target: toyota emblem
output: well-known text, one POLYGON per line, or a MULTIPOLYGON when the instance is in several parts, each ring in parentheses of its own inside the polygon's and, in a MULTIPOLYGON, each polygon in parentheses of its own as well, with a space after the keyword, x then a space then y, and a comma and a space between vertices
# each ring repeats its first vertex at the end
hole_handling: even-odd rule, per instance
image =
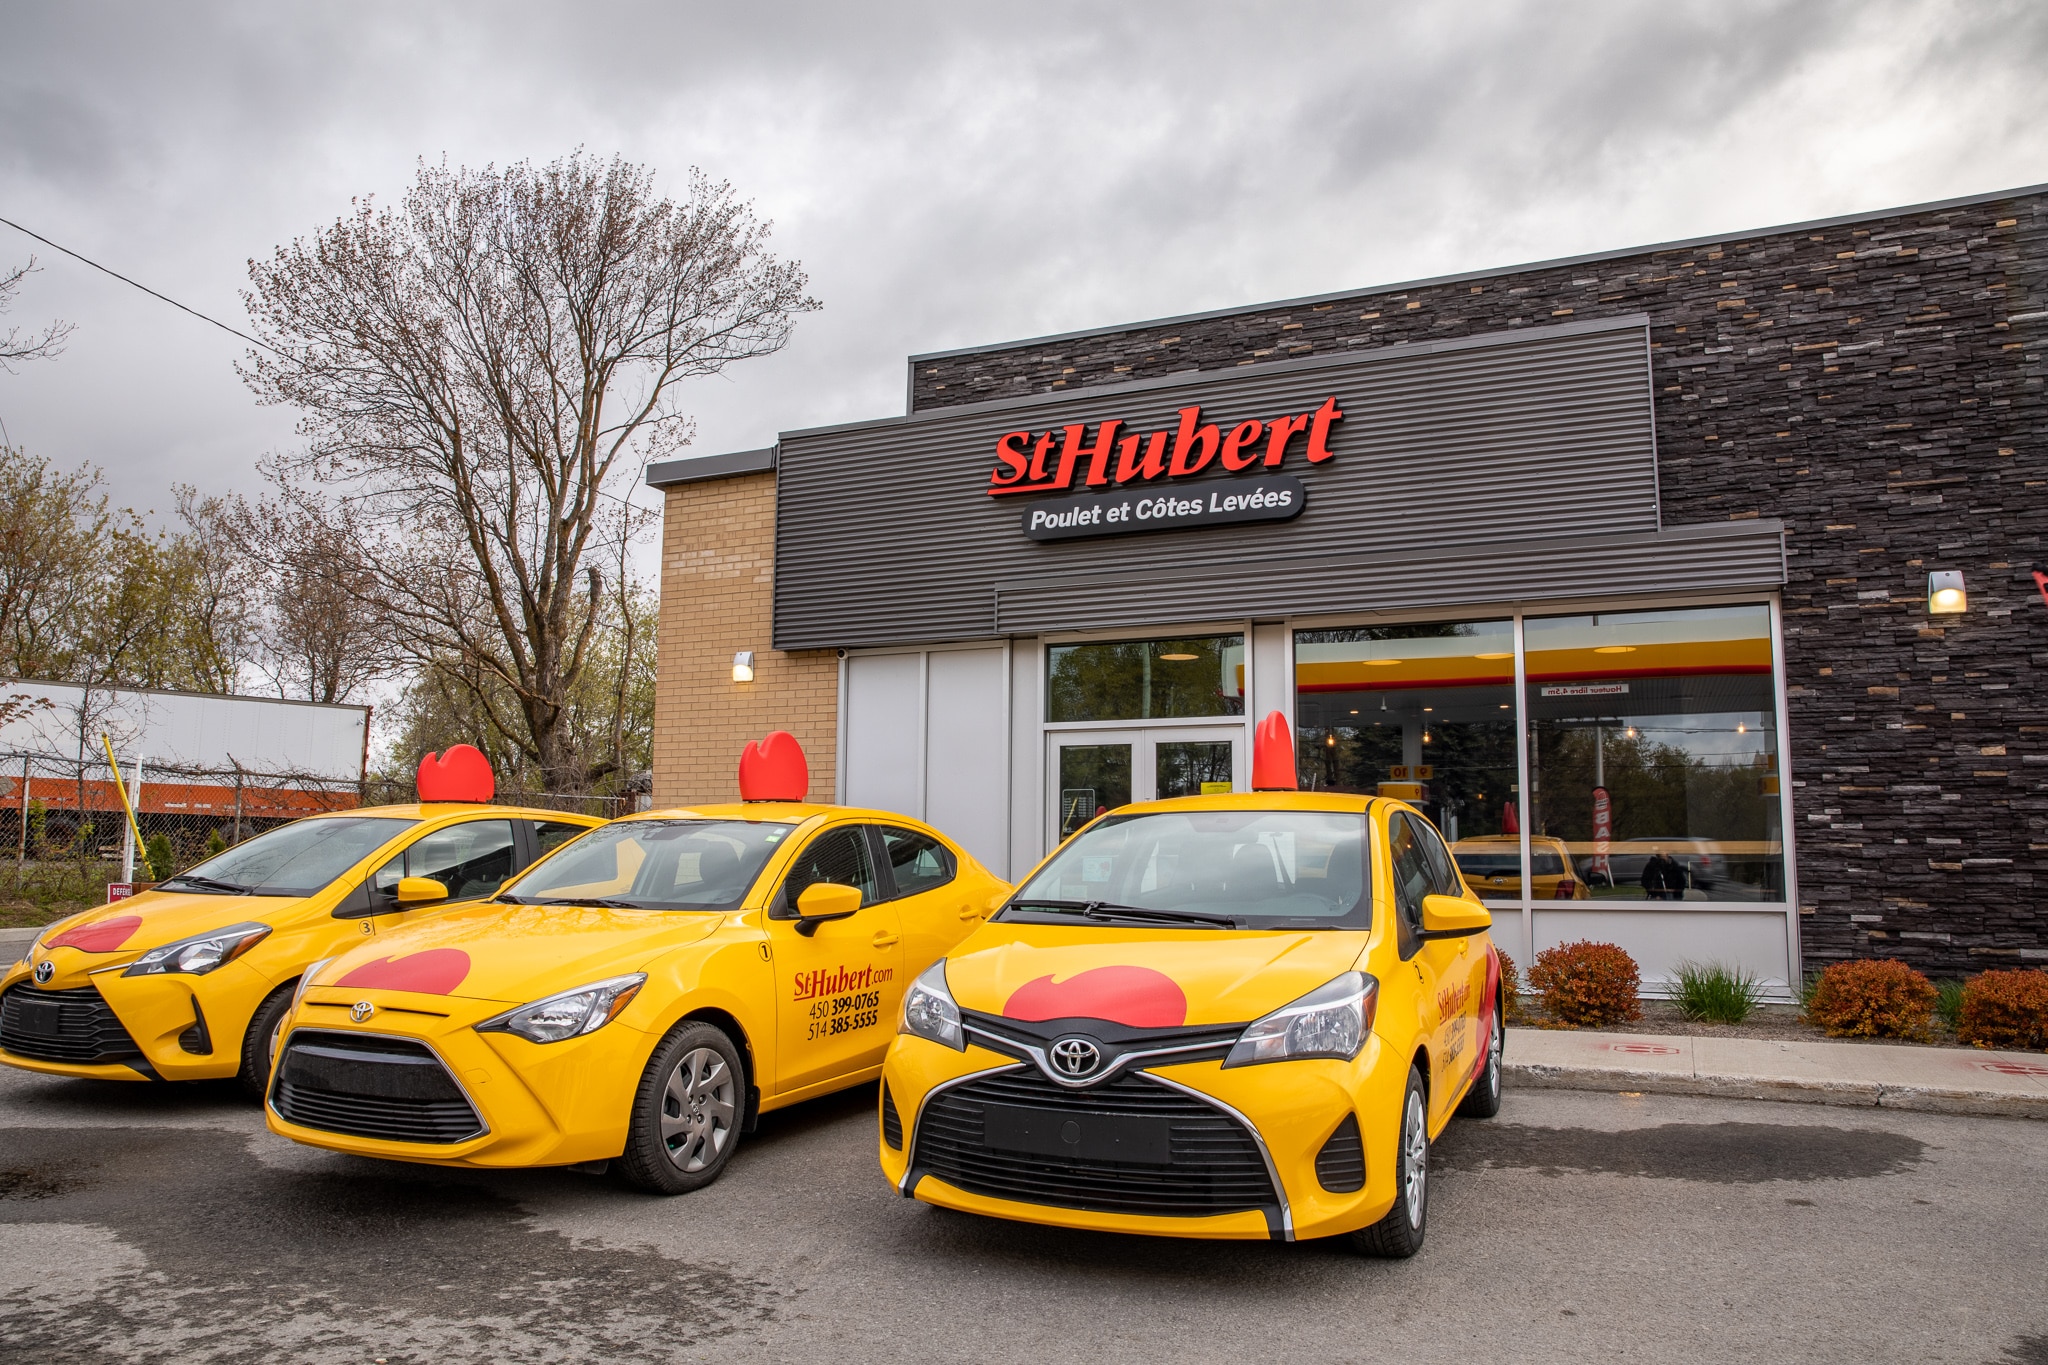
POLYGON ((1102 1059, 1100 1050, 1094 1042, 1079 1037, 1068 1037, 1055 1041, 1050 1050, 1050 1057, 1054 1067, 1061 1075, 1077 1079, 1091 1075, 1100 1067, 1102 1059))
POLYGON ((375 1007, 369 1000, 357 1001, 350 1009, 349 1016, 352 1021, 358 1023, 364 1022, 371 1018, 375 1011, 375 1007))
POLYGON ((54 977, 55 971, 53 962, 46 959, 35 964, 32 973, 34 979, 37 984, 42 985, 49 983, 54 977))

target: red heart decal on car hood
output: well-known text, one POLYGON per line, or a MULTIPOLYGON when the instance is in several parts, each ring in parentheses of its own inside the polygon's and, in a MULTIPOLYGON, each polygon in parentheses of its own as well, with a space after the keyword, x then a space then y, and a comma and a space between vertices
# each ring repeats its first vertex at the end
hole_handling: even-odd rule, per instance
POLYGON ((361 964, 330 985, 338 987, 363 987, 447 995, 468 976, 471 963, 467 953, 458 949, 439 948, 399 957, 385 957, 361 964))
POLYGON ((135 915, 123 915, 95 921, 69 929, 44 944, 45 949, 68 947, 91 953, 111 952, 121 947, 142 924, 141 916, 135 915))
POLYGON ((495 793, 495 779, 489 761, 481 751, 469 744, 456 744, 438 755, 430 752, 421 759, 416 781, 419 798, 423 802, 489 802, 495 793))
POLYGON ((1185 1023, 1187 1011, 1186 995, 1172 978, 1154 969, 1131 965, 1112 965, 1084 970, 1061 982, 1049 975, 1026 982, 1011 995, 1004 1008, 1004 1017, 1031 1022, 1065 1018, 1094 1018, 1136 1027, 1174 1027, 1185 1023))

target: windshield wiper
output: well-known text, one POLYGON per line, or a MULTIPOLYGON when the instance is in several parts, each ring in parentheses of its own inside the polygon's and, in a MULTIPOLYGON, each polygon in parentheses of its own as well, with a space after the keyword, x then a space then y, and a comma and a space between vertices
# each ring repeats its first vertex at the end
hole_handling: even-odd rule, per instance
POLYGON ((180 883, 206 890, 229 894, 244 895, 254 894, 253 888, 239 884, 193 874, 182 874, 172 878, 161 884, 159 889, 180 883))
MULTIPOLYGON (((517 899, 514 903, 544 906, 589 906, 602 908, 645 909, 651 908, 639 902, 615 898, 549 897, 539 897, 530 899, 517 899)), ((505 896, 498 899, 513 899, 505 896)))
POLYGON ((1075 911, 1087 918, 1097 920, 1148 920, 1164 923, 1204 924, 1235 929, 1241 926, 1234 917, 1196 912, 1131 906, 1099 900, 1073 900, 1033 898, 1011 901, 1004 909, 1040 907, 1075 911))

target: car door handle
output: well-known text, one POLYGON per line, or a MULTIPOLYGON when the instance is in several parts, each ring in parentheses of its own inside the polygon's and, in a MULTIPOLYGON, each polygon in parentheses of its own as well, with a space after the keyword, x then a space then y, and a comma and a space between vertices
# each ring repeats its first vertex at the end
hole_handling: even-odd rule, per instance
POLYGON ((872 942, 875 948, 887 948, 895 946, 899 941, 898 935, 885 931, 878 931, 874 936, 872 942))
POLYGON ((973 921, 982 918, 981 912, 976 908, 970 905, 962 907, 959 913, 959 918, 963 921, 973 921))

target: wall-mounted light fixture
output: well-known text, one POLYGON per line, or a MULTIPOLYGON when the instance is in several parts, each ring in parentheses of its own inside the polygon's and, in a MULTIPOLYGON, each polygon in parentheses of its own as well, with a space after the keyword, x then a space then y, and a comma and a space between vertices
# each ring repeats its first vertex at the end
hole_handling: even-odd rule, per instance
POLYGON ((755 655, 753 651, 744 650, 734 653, 732 665, 732 678, 735 683, 747 683, 754 681, 755 671, 755 655))
POLYGON ((1958 614, 1967 611, 1967 599, 1963 574, 1958 571, 1939 571, 1928 574, 1928 613, 1933 614, 1958 614))

